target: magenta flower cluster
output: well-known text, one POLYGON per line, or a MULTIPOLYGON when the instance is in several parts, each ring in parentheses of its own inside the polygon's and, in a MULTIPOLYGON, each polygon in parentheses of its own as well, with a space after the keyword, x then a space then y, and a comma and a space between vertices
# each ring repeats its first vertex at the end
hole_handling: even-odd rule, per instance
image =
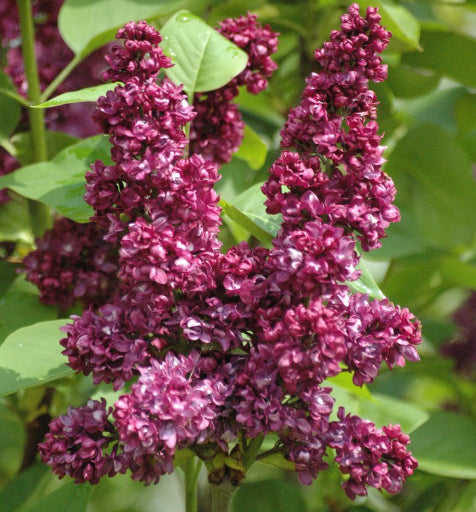
MULTIPOLYGON (((335 406, 331 377, 348 371, 357 386, 374 381, 383 363, 392 368, 419 359, 415 348, 421 341, 419 324, 407 309, 351 292, 347 283, 358 278, 357 238, 366 250, 377 246, 387 224, 399 218, 393 200, 393 182, 381 171, 382 153, 375 117, 376 98, 368 89, 368 80, 382 80, 386 72, 377 54, 385 48, 389 38, 375 9, 369 8, 364 19, 354 4, 342 18, 342 27, 316 55, 323 69, 309 78, 301 104, 291 112, 282 134, 285 149, 273 166, 263 189, 269 214, 282 214, 282 225, 270 248, 251 247, 245 241, 223 253, 218 238, 220 211, 213 185, 219 178, 216 164, 197 152, 183 157, 187 139, 181 129, 195 117, 179 86, 157 78, 160 69, 172 65, 158 46, 161 36, 144 22, 127 24, 118 34, 125 44, 112 50, 107 78, 124 82, 99 100, 95 118, 111 138, 113 166, 97 161, 87 176, 87 201, 95 208, 95 219, 109 231, 105 238, 119 243, 120 284, 115 298, 95 311, 90 309, 63 328, 67 336, 61 341, 71 367, 124 392, 110 408, 102 401, 93 401, 54 420, 39 453, 60 477, 70 475, 78 482, 96 482, 102 476, 129 471, 134 479, 150 484, 171 471, 177 451, 187 448, 208 463, 214 483, 227 476, 239 482, 236 468, 226 466, 226 456, 245 457, 251 441, 272 433, 276 442, 271 452, 292 461, 302 483, 309 484, 327 466, 331 448, 341 472, 348 476, 343 487, 350 498, 366 494, 367 485, 396 493, 418 464, 407 449, 409 438, 396 426, 378 427, 335 406)), ((239 43, 249 37, 240 32, 246 18, 221 24, 239 43)), ((246 69, 242 78, 253 88, 262 87, 263 76, 246 69)), ((257 56, 266 55, 264 42, 253 49, 257 56)), ((267 57, 262 60, 263 69, 272 67, 267 57)), ((274 46, 273 34, 267 48, 274 46)))
POLYGON ((269 78, 277 67, 276 63, 271 59, 271 55, 277 51, 278 39, 278 34, 272 31, 268 25, 262 26, 257 20, 257 15, 248 14, 237 18, 224 20, 220 24, 218 32, 242 49, 248 54, 248 62, 244 70, 227 84, 219 89, 205 93, 196 94, 194 100, 194 107, 197 114, 191 125, 190 132, 190 152, 200 154, 207 159, 219 164, 230 162, 233 153, 237 151, 242 141, 244 133, 244 123, 237 104, 232 101, 239 93, 239 87, 246 87, 248 92, 255 95, 267 88, 269 78))
POLYGON ((107 243, 103 240, 105 232, 94 223, 80 224, 65 218, 60 218, 55 221, 53 228, 45 233, 41 239, 37 240, 37 248, 26 256, 23 261, 23 269, 26 273, 26 279, 34 284, 39 288, 41 301, 46 304, 59 305, 64 311, 72 306, 78 300, 87 308, 90 304, 97 306, 108 302, 115 293, 118 283, 117 273, 119 269, 117 249, 111 244, 107 243))

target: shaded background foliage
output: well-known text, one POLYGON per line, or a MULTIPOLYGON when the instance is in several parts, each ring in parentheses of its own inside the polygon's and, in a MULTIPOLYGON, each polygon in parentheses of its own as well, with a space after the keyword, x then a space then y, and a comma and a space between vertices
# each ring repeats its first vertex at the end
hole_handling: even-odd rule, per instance
MULTIPOLYGON (((411 449, 421 465, 399 496, 392 497, 373 492, 351 504, 341 489, 339 472, 328 470, 310 488, 300 487, 293 475, 276 466, 256 464, 237 495, 233 510, 368 511, 476 511, 476 303, 476 248, 475 239, 476 193, 474 166, 476 155, 476 3, 472 0, 454 3, 431 1, 402 2, 365 0, 359 4, 379 6, 384 23, 394 36, 383 58, 389 66, 389 80, 374 86, 380 102, 378 118, 387 148, 385 170, 395 181, 402 221, 390 227, 382 248, 367 255, 365 262, 381 291, 392 301, 408 307, 422 320, 425 341, 420 350, 422 361, 391 372, 384 370, 376 382, 359 393, 352 392, 348 381, 333 382, 341 400, 353 411, 379 424, 399 422, 412 437, 411 449)), ((66 313, 38 301, 38 289, 15 272, 19 262, 35 245, 35 237, 48 227, 48 217, 32 214, 32 199, 78 222, 85 222, 92 212, 81 198, 86 167, 98 158, 106 160, 109 149, 94 138, 75 146, 76 136, 93 135, 89 122, 78 132, 78 123, 61 124, 58 109, 47 109, 49 163, 34 164, 27 119, 15 94, 23 78, 11 70, 0 75, 2 169, 23 168, 0 179, 0 187, 9 187, 10 200, 0 205, 0 340, 0 391, 4 397, 0 405, 0 504, 8 511, 55 510, 133 512, 183 509, 180 474, 164 477, 159 485, 148 488, 121 476, 101 482, 97 488, 56 481, 46 468, 34 462, 34 433, 45 419, 64 412, 68 404, 78 405, 94 392, 103 397, 108 391, 96 391, 88 379, 73 376, 57 346, 50 342, 66 313)), ((95 85, 91 66, 100 66, 101 54, 91 55, 110 41, 118 26, 131 19, 150 19, 160 29, 177 10, 185 8, 214 26, 222 19, 252 11, 282 35, 275 59, 279 66, 267 90, 258 97, 242 91, 237 99, 247 128, 243 144, 230 163, 222 166, 218 190, 226 204, 222 239, 226 247, 254 235, 274 233, 277 224, 265 215, 259 188, 279 150, 279 133, 288 110, 298 103, 306 75, 314 69, 313 52, 339 24, 339 18, 348 6, 332 0, 284 1, 210 1, 66 0, 59 14, 59 30, 69 49, 56 57, 70 70, 89 56, 84 73, 91 81, 69 89, 95 85)), ((3 28, 2 63, 7 64, 10 36, 3 28)), ((370 274, 362 284, 377 296, 380 292, 370 274)), ((44 76, 46 91, 54 76, 44 76)), ((55 94, 68 90, 67 82, 55 94)))

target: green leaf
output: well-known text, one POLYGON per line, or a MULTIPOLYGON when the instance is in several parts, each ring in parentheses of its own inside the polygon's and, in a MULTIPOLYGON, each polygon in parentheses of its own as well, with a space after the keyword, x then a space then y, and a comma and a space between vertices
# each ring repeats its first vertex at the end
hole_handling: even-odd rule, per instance
POLYGON ((273 236, 263 229, 257 224, 247 215, 234 206, 230 204, 223 200, 220 200, 219 205, 221 206, 223 214, 227 216, 259 240, 264 243, 272 243, 273 236))
POLYGON ((266 160, 267 152, 267 146, 255 131, 247 125, 245 125, 244 136, 243 140, 238 150, 235 154, 236 157, 246 162, 252 169, 257 170, 261 168, 266 160))
POLYGON ((424 52, 414 52, 402 55, 402 63, 417 67, 430 69, 442 75, 453 79, 461 83, 471 87, 476 87, 476 67, 470 64, 474 61, 474 55, 476 55, 476 40, 456 33, 440 30, 424 29, 422 33, 420 42, 424 52))
POLYGON ((109 90, 113 90, 116 86, 121 84, 121 82, 114 82, 81 89, 64 93, 57 96, 47 101, 37 105, 33 105, 32 108, 48 108, 72 103, 91 102, 96 102, 100 96, 105 96, 109 90))
POLYGON ((0 298, 0 344, 8 336, 20 328, 26 326, 43 321, 56 319, 57 315, 57 310, 54 306, 45 305, 39 302, 39 296, 38 289, 32 284, 27 282, 23 282, 23 276, 20 276, 0 298), (24 314, 27 310, 28 314, 24 314))
MULTIPOLYGON (((2 477, 2 484, 7 478, 12 478, 18 473, 24 452, 26 437, 24 423, 16 411, 14 412, 1 400, 0 405, 0 474, 2 477)), ((5 503, 9 503, 8 497, 4 495, 4 489, 0 493, 0 510, 10 511, 10 508, 1 508, 5 503)), ((21 497, 16 498, 21 500, 21 497)))
POLYGON ((467 94, 467 95, 459 99, 456 104, 455 114, 458 134, 458 137, 462 145, 474 163, 476 160, 476 94, 467 94))
POLYGON ((372 401, 373 397, 368 388, 365 384, 359 387, 354 384, 352 380, 352 374, 348 372, 341 372, 335 376, 330 378, 325 381, 327 386, 328 385, 333 388, 337 387, 344 390, 360 400, 368 400, 372 401))
POLYGON ((399 424, 405 433, 411 433, 428 421, 430 415, 428 412, 412 403, 389 396, 374 393, 372 402, 367 400, 360 403, 360 416, 369 419, 375 423, 377 427, 392 424, 399 424))
POLYGON ((383 287, 386 295, 393 302, 399 304, 404 304, 412 310, 420 308, 431 301, 438 289, 442 283, 439 273, 442 258, 438 255, 426 254, 424 253, 396 259, 392 263, 386 275, 383 287))
POLYGON ((11 393, 71 375, 74 371, 65 365, 67 358, 62 354, 59 340, 64 336, 59 328, 68 323, 70 319, 62 319, 38 323, 19 329, 8 336, 0 348, 0 396, 7 395, 11 393))
POLYGON ((419 469, 431 473, 448 477, 470 479, 476 479, 476 424, 468 418, 462 415, 443 411, 432 412, 428 421, 412 433, 410 448, 419 463, 419 469))
POLYGON ((26 507, 22 512, 85 512, 93 489, 93 486, 87 484, 79 485, 72 482, 68 482, 45 496, 37 502, 26 507))
MULTIPOLYGON (((274 237, 275 237, 280 228, 282 220, 281 215, 270 215, 266 213, 266 208, 264 204, 266 198, 261 189, 262 183, 257 183, 246 190, 232 200, 233 207, 234 206, 256 225, 270 235, 271 235, 271 239, 268 237, 269 242, 274 237)), ((241 223, 233 218, 239 225, 241 223)), ((241 226, 247 229, 244 225, 241 226)))
POLYGON ((301 490, 301 486, 296 483, 292 483, 281 479, 277 480, 263 480, 256 482, 246 482, 240 486, 233 500, 231 508, 232 512, 248 512, 258 510, 261 512, 302 512, 307 509, 301 490))
POLYGON ((30 221, 30 214, 27 203, 23 198, 15 198, 6 203, 0 205, 0 241, 22 241, 29 245, 33 245, 34 238, 30 221))
POLYGON ((279 453, 274 453, 263 458, 258 461, 280 469, 291 471, 295 471, 295 464, 292 462, 287 460, 281 452, 277 452, 279 453))
POLYGON ((442 128, 452 133, 456 133, 457 127, 456 122, 455 111, 456 105, 459 100, 467 95, 466 88, 459 86, 452 86, 448 87, 445 83, 445 87, 435 91, 433 93, 399 102, 399 109, 405 117, 412 119, 418 124, 423 123, 438 125, 442 128))
POLYGON ((10 286, 17 276, 17 271, 16 273, 17 266, 12 263, 0 259, 0 297, 7 291, 10 286))
POLYGON ((192 458, 195 457, 195 453, 189 449, 185 448, 185 449, 176 450, 174 454, 173 463, 175 468, 182 466, 183 464, 192 458))
POLYGON ((452 507, 451 512, 476 512, 476 481, 470 481, 466 483, 466 484, 462 493, 458 488, 458 499, 456 503, 452 507))
POLYGON ((458 246, 472 244, 475 232, 474 218, 476 217, 475 185, 471 163, 462 149, 451 135, 439 127, 431 125, 420 125, 411 129, 404 138, 399 141, 389 158, 386 170, 394 180, 398 191, 396 202, 401 211, 402 220, 393 230, 389 231, 389 239, 383 241, 383 249, 375 252, 388 257, 404 252, 408 254, 421 252, 424 247, 448 250, 458 246), (397 241, 392 240, 391 232, 400 234, 397 241))
POLYGON ((20 507, 27 503, 30 499, 38 490, 45 476, 49 474, 50 471, 47 465, 41 464, 35 464, 21 473, 8 483, 0 492, 0 502, 4 508, 5 511, 14 512, 20 509, 20 507))
POLYGON ((175 66, 166 70, 168 77, 177 84, 183 84, 190 98, 195 92, 204 92, 218 89, 226 84, 244 69, 248 61, 248 55, 243 51, 208 25, 198 17, 187 11, 180 11, 170 18, 162 28, 163 46, 165 53, 171 57, 175 66))
POLYGON ((389 67, 387 83, 391 88, 396 97, 410 98, 425 95, 433 91, 438 85, 440 81, 440 76, 429 70, 414 67, 407 65, 400 65, 397 67, 389 67))
MULTIPOLYGON (((13 156, 20 162, 22 166, 28 165, 34 163, 34 159, 33 146, 31 136, 31 132, 21 132, 13 135, 10 140, 15 149, 15 153, 13 156)), ((48 155, 50 159, 57 155, 62 150, 69 146, 78 142, 77 138, 65 133, 46 130, 46 136, 48 155)))
POLYGON ((92 163, 99 159, 106 163, 110 162, 110 145, 107 137, 101 135, 86 139, 66 148, 55 156, 51 161, 38 163, 23 167, 8 175, 0 177, 0 188, 7 187, 25 197, 39 201, 58 211, 63 215, 77 222, 87 222, 93 213, 92 209, 83 199, 86 172, 92 163))
POLYGON ((361 257, 356 269, 361 271, 361 275, 358 280, 349 282, 347 283, 351 290, 355 293, 361 293, 366 294, 370 297, 378 299, 384 299, 385 295, 383 294, 365 263, 361 257))
POLYGON ((456 286, 465 288, 476 289, 476 265, 464 262, 456 258, 449 257, 442 260, 440 268, 441 275, 444 281, 448 283, 451 286, 456 286))
POLYGON ((404 7, 390 0, 361 0, 359 3, 361 10, 370 6, 377 7, 382 18, 382 25, 386 27, 392 34, 392 36, 398 39, 410 48, 415 49, 419 49, 420 25, 416 18, 404 7))
POLYGON ((16 92, 15 88, 11 82, 10 78, 4 73, 0 71, 0 110, 2 118, 0 125, 0 139, 6 138, 10 135, 17 125, 20 119, 21 111, 21 105, 14 99, 2 92, 2 90, 16 92))
POLYGON ((61 35, 66 43, 76 55, 86 56, 94 50, 113 40, 118 28, 132 20, 138 21, 144 19, 151 19, 166 15, 186 5, 188 1, 166 0, 106 0, 66 0, 59 13, 58 20, 58 25, 61 35))

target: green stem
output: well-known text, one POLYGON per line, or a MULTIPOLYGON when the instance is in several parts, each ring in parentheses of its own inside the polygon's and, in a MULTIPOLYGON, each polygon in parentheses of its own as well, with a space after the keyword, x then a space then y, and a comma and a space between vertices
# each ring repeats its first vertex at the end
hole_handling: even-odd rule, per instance
POLYGON ((41 95, 39 103, 46 102, 44 101, 48 100, 53 93, 58 87, 67 77, 77 65, 81 62, 82 58, 80 55, 75 55, 73 58, 65 67, 54 79, 48 86, 41 95))
POLYGON ((201 467, 202 463, 201 460, 197 459, 194 457, 186 461, 183 466, 183 469, 185 477, 185 492, 186 512, 197 512, 198 505, 197 482, 201 467))
POLYGON ((7 96, 13 99, 25 107, 28 108, 30 107, 30 102, 25 98, 16 92, 14 91, 8 90, 4 88, 0 88, 0 94, 6 95, 7 96))
POLYGON ((231 512, 231 506, 233 497, 238 488, 237 486, 232 485, 231 481, 227 478, 219 484, 210 484, 211 504, 211 512, 231 512))
MULTIPOLYGON (((22 52, 25 72, 28 88, 28 98, 31 104, 37 104, 41 102, 41 92, 35 50, 34 26, 32 17, 31 0, 17 0, 19 14, 22 45, 22 52)), ((33 162, 39 162, 46 161, 48 157, 47 148, 44 109, 29 109, 29 118, 33 151, 33 162)), ((30 214, 34 235, 38 237, 42 235, 45 230, 51 226, 51 217, 49 209, 46 206, 35 201, 29 201, 30 214)))
MULTIPOLYGON (((28 86, 28 98, 32 104, 37 104, 41 102, 41 94, 35 50, 34 28, 31 7, 31 0, 17 0, 19 14, 22 45, 22 50, 25 73, 28 86)), ((47 161, 46 133, 45 131, 44 112, 42 109, 30 109, 29 113, 34 160, 36 162, 47 161)))
POLYGON ((243 454, 243 464, 246 470, 248 470, 257 458, 259 451, 264 440, 264 435, 260 435, 250 440, 246 450, 243 454))

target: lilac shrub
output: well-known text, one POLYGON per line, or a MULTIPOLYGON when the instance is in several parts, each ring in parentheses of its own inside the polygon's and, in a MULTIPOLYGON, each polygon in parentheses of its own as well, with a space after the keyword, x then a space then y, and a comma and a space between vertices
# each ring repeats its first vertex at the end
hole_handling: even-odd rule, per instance
MULTIPOLYGON (((160 70, 172 65, 159 47, 160 34, 144 22, 128 23, 116 35, 125 42, 111 51, 106 78, 124 82, 99 100, 94 117, 111 141, 112 166, 97 161, 87 175, 87 201, 95 210, 94 220, 106 231, 105 240, 119 244, 119 284, 114 298, 97 310, 89 309, 62 329, 67 336, 61 341, 73 370, 92 375, 94 383, 109 383, 122 393, 112 407, 94 399, 54 420, 40 448, 41 457, 61 477, 69 475, 77 482, 96 483, 103 476, 130 471, 132 478, 150 484, 173 471, 176 452, 187 448, 205 462, 212 484, 228 481, 238 486, 251 459, 278 453, 293 464, 302 484, 310 484, 333 456, 345 478, 344 489, 350 498, 367 494, 367 485, 395 494, 418 464, 407 449, 409 439, 397 425, 380 428, 336 405, 330 378, 348 371, 357 387, 375 380, 383 363, 391 369, 419 359, 415 348, 421 341, 419 324, 408 310, 349 290, 349 282, 359 279, 357 242, 365 251, 378 247, 388 224, 398 220, 393 182, 381 169, 383 161, 376 117, 377 100, 367 83, 386 79, 386 69, 378 55, 386 46, 391 35, 381 27, 377 9, 369 8, 364 18, 355 3, 343 17, 341 26, 315 55, 321 70, 309 77, 300 105, 291 111, 282 132, 283 152, 272 166, 263 188, 268 213, 282 215, 282 225, 271 247, 252 247, 245 241, 223 253, 218 237, 221 222, 217 196, 212 187, 219 178, 216 162, 225 158, 213 156, 192 137, 191 156, 186 156, 185 124, 196 123, 204 97, 199 97, 196 111, 189 106, 181 88, 167 79, 157 80, 160 70), (269 452, 251 451, 268 435, 276 441, 269 452)), ((223 22, 220 31, 242 47, 255 37, 248 67, 230 85, 246 84, 252 93, 263 87, 273 66, 268 58, 275 46, 275 35, 250 16, 223 22)))

